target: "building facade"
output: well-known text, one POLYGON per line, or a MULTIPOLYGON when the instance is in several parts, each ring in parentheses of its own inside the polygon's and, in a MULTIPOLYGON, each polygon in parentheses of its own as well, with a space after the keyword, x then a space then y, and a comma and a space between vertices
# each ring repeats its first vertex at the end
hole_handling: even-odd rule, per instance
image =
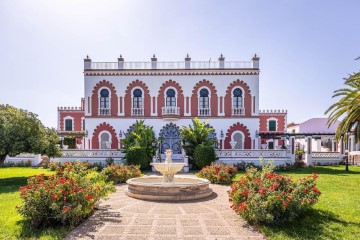
POLYGON ((222 54, 217 61, 208 61, 202 62, 192 61, 188 55, 182 62, 159 62, 154 54, 150 62, 126 62, 121 55, 116 62, 93 62, 88 56, 84 61, 84 97, 81 101, 81 107, 58 107, 58 131, 65 136, 72 136, 77 138, 77 148, 86 149, 121 149, 121 140, 126 132, 131 131, 131 126, 139 119, 145 120, 145 124, 153 127, 157 137, 162 137, 161 150, 171 148, 175 154, 181 152, 180 130, 182 126, 188 126, 193 118, 197 117, 202 121, 207 121, 214 130, 211 137, 216 138, 220 149, 257 149, 264 148, 273 149, 282 144, 281 140, 271 139, 261 139, 262 133, 272 132, 282 134, 286 129, 286 111, 274 110, 259 111, 259 104, 259 57, 255 56, 249 61, 228 62, 222 54))

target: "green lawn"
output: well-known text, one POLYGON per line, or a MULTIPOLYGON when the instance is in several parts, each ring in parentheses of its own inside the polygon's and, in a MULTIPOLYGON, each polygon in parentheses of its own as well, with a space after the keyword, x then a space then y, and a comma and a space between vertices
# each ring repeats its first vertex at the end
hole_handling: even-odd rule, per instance
POLYGON ((20 167, 12 167, 10 168, 0 168, 0 239, 8 239, 6 240, 15 239, 62 239, 69 231, 63 228, 55 229, 48 228, 34 231, 29 229, 22 217, 16 210, 16 205, 20 205, 22 201, 19 196, 19 187, 26 185, 27 177, 33 175, 42 173, 47 174, 52 174, 45 169, 41 169, 20 167))
MULTIPOLYGON (((317 204, 306 215, 297 221, 287 224, 279 226, 258 226, 261 232, 271 239, 333 239, 360 239, 360 166, 350 166, 350 172, 345 172, 345 166, 322 166, 320 167, 312 167, 299 169, 288 172, 282 172, 283 175, 290 175, 295 179, 303 177, 315 172, 320 175, 317 181, 318 187, 322 193, 317 204)), ((239 178, 240 174, 235 177, 239 178)))

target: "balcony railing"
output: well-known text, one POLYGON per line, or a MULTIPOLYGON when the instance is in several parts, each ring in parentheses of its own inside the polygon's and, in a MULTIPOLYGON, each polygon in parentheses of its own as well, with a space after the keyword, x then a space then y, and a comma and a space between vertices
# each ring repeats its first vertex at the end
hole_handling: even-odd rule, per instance
POLYGON ((143 116, 144 114, 144 108, 132 108, 132 116, 143 116))
POLYGON ((245 115, 245 111, 244 110, 246 109, 242 108, 232 108, 232 115, 235 116, 240 116, 245 115))
POLYGON ((173 62, 92 62, 88 69, 104 69, 108 70, 115 69, 225 69, 249 69, 253 68, 253 61, 226 61, 222 62, 216 61, 192 61, 188 62, 182 61, 177 61, 173 62))
POLYGON ((99 108, 99 116, 110 116, 111 115, 110 108, 99 108))
POLYGON ((199 108, 198 111, 198 115, 201 116, 210 116, 211 114, 211 109, 209 108, 199 108))
POLYGON ((162 115, 173 115, 178 116, 180 113, 180 107, 170 106, 166 107, 162 107, 162 115))

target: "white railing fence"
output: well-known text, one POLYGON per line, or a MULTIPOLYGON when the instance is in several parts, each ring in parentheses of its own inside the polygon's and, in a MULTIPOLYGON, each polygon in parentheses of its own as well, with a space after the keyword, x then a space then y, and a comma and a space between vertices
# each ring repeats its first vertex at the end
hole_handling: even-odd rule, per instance
POLYGON ((162 107, 162 115, 179 115, 180 113, 180 107, 168 106, 170 107, 162 107))

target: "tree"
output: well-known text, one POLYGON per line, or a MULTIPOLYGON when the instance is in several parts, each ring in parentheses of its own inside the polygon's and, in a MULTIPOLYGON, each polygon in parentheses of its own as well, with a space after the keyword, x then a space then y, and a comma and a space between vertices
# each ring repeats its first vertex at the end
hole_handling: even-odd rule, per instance
POLYGON ((197 146, 201 144, 205 146, 213 146, 214 142, 214 139, 209 138, 210 133, 215 129, 211 128, 207 122, 202 123, 198 118, 194 118, 192 121, 192 127, 190 124, 189 127, 183 126, 181 130, 180 129, 181 133, 182 144, 185 151, 190 160, 191 163, 193 163, 194 156, 194 152, 197 146))
POLYGON ((57 136, 55 141, 55 135, 54 130, 50 130, 44 127, 44 126, 38 118, 36 114, 20 109, 18 109, 9 105, 0 105, 0 165, 3 164, 7 155, 14 156, 24 152, 33 153, 49 153, 53 156, 56 156, 60 153, 56 150, 57 136))
POLYGON ((326 114, 330 113, 328 120, 328 126, 332 125, 335 122, 342 117, 344 117, 341 121, 337 129, 336 134, 336 139, 339 140, 343 137, 346 141, 347 137, 346 133, 354 129, 355 140, 358 141, 360 140, 360 71, 344 79, 346 88, 342 88, 335 91, 334 92, 333 98, 338 97, 342 97, 339 101, 335 103, 328 108, 325 113, 326 114))
POLYGON ((43 152, 42 153, 47 155, 49 158, 54 157, 60 157, 61 155, 61 150, 58 145, 59 139, 57 131, 53 128, 47 128, 46 131, 46 137, 45 148, 43 152))
POLYGON ((122 143, 124 146, 124 151, 126 156, 126 151, 132 147, 140 147, 144 149, 145 149, 149 162, 156 153, 157 145, 157 141, 155 137, 155 134, 152 127, 144 124, 144 120, 137 120, 135 124, 130 127, 131 130, 126 133, 125 135, 125 139, 123 139, 122 143))

